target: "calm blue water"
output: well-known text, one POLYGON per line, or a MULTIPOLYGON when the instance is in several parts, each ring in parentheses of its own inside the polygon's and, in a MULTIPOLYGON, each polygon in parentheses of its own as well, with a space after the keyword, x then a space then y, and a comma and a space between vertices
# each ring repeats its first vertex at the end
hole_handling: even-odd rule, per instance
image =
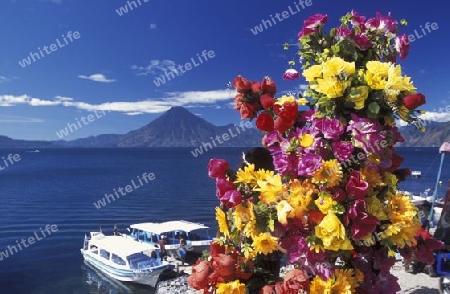
MULTIPOLYGON (((130 223, 183 219, 204 223, 210 226, 212 234, 216 226, 214 218, 214 207, 217 203, 214 181, 207 176, 206 165, 211 157, 226 158, 235 169, 240 161, 242 148, 217 148, 195 158, 188 148, 157 149, 44 149, 39 153, 30 153, 25 150, 12 150, 0 149, 0 158, 10 153, 21 155, 20 161, 0 172, 0 251, 4 251, 9 246, 16 245, 16 240, 27 239, 36 233, 41 237, 40 228, 54 224, 59 228, 56 232, 0 261, 0 294, 17 293, 153 293, 149 288, 119 283, 105 279, 84 265, 80 252, 85 234, 102 226, 104 232, 111 232, 114 224, 124 229, 130 223), (92 204, 119 187, 124 187, 143 173, 154 173, 154 180, 100 209, 92 204)), ((435 185, 440 156, 436 148, 400 148, 399 153, 406 158, 403 166, 422 171, 422 179, 409 179, 399 187, 417 194, 435 185)), ((443 184, 439 190, 439 195, 443 196, 450 176, 450 160, 449 155, 445 160, 442 175, 443 184)))

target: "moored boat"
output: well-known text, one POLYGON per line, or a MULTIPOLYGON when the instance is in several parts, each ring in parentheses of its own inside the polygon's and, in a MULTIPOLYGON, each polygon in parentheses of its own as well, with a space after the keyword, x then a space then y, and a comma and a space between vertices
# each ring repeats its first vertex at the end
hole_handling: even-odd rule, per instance
POLYGON ((186 244, 185 249, 190 252, 197 253, 201 253, 205 250, 209 250, 212 239, 209 235, 209 227, 202 224, 181 220, 176 221, 169 221, 161 223, 150 223, 152 222, 133 224, 130 227, 130 232, 128 237, 143 243, 152 244, 150 245, 158 246, 161 237, 164 236, 166 241, 165 247, 169 255, 177 257, 179 256, 179 245, 181 236, 185 236, 186 244))
POLYGON ((172 271, 175 266, 165 261, 160 261, 158 248, 149 244, 143 244, 132 240, 123 236, 106 236, 100 232, 91 232, 89 237, 85 237, 84 245, 81 252, 86 262, 88 262, 93 266, 100 270, 110 277, 123 282, 132 282, 155 287, 161 275, 165 272, 172 271))

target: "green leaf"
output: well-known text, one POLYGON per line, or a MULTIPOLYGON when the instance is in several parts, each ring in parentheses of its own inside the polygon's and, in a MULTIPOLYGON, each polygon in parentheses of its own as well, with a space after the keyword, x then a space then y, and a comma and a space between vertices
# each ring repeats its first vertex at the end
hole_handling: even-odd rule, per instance
POLYGON ((401 24, 405 26, 409 25, 408 24, 407 20, 405 19, 401 19, 400 21, 400 25, 401 24))
POLYGON ((269 226, 270 231, 274 231, 274 220, 271 218, 270 217, 268 224, 268 228, 269 226))
POLYGON ((287 42, 283 44, 283 46, 284 50, 288 50, 290 45, 289 46, 289 42, 288 44, 287 42))
POLYGON ((368 109, 370 113, 374 114, 378 114, 380 110, 380 106, 376 102, 372 102, 368 105, 368 109))

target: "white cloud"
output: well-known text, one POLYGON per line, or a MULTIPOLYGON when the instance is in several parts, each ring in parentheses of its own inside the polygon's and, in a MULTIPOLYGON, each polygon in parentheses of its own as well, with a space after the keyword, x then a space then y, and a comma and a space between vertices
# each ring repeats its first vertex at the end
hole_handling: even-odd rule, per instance
POLYGON ((147 113, 159 113, 164 112, 174 106, 179 106, 190 107, 195 106, 210 105, 215 103, 226 102, 234 97, 235 93, 228 90, 214 90, 210 91, 199 91, 177 92, 166 93, 165 97, 151 98, 144 99, 143 101, 127 102, 108 102, 97 104, 92 104, 75 100, 69 97, 57 96, 52 100, 31 97, 27 95, 16 96, 10 95, 0 95, 0 106, 13 106, 18 105, 41 106, 57 106, 74 107, 78 109, 90 111, 100 110, 120 112, 129 115, 137 115, 147 113))
POLYGON ((11 80, 3 76, 0 76, 0 83, 2 83, 10 81, 11 80))
POLYGON ((112 79, 108 79, 102 74, 93 74, 89 76, 81 75, 78 76, 79 78, 86 79, 97 82, 109 83, 117 81, 118 80, 112 79))
POLYGON ((150 60, 148 65, 144 66, 133 65, 132 64, 131 69, 139 76, 145 75, 143 76, 152 75, 161 75, 166 73, 167 72, 173 72, 178 75, 178 70, 177 72, 176 66, 177 66, 175 62, 171 60, 150 60))
MULTIPOLYGON (((432 121, 435 122, 446 122, 450 121, 450 111, 446 111, 448 112, 426 112, 426 113, 419 116, 419 118, 425 122, 425 124, 432 121)), ((397 126, 402 127, 402 126, 406 126, 409 125, 405 122, 401 120, 396 120, 397 126)))
POLYGON ((39 123, 44 122, 44 120, 36 118, 24 117, 20 116, 16 116, 0 115, 0 123, 39 123))

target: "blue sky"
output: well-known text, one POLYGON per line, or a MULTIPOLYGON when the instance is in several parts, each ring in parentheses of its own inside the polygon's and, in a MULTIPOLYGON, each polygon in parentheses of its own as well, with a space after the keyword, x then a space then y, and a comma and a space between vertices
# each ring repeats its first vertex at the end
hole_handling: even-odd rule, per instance
POLYGON ((0 48, 0 134, 17 139, 33 139, 58 140, 56 132, 97 110, 112 109, 65 138, 70 139, 108 133, 122 134, 151 122, 172 106, 187 106, 190 111, 217 125, 239 122, 239 114, 230 107, 235 92, 226 87, 238 73, 252 80, 261 80, 266 74, 276 80, 279 91, 297 91, 304 80, 284 81, 280 79, 296 50, 284 51, 281 45, 285 42, 295 43, 304 19, 315 13, 329 14, 327 29, 338 25, 338 18, 353 8, 370 18, 378 11, 384 14, 391 12, 394 18, 408 20, 409 25, 401 30, 409 35, 428 22, 436 22, 439 28, 412 43, 409 56, 402 64, 405 74, 411 76, 418 90, 426 95, 428 103, 422 108, 431 112, 424 118, 443 121, 450 121, 450 112, 438 113, 439 109, 450 104, 450 95, 446 69, 449 65, 448 38, 450 28, 442 9, 443 1, 430 0, 426 2, 396 1, 327 1, 311 0, 311 5, 256 35, 250 30, 273 15, 295 7, 294 1, 208 1, 204 0, 188 1, 136 0, 132 10, 125 0, 2 0, 0 12, 0 37, 2 41, 0 48), (193 57, 197 64, 183 74, 157 86, 153 80, 182 64, 191 62, 193 57), (49 47, 42 57, 23 67, 18 63, 45 46, 49 47), (210 53, 209 58, 198 59, 202 52, 210 53), (122 7, 128 7, 128 12, 121 11, 122 17, 116 12, 122 7))

